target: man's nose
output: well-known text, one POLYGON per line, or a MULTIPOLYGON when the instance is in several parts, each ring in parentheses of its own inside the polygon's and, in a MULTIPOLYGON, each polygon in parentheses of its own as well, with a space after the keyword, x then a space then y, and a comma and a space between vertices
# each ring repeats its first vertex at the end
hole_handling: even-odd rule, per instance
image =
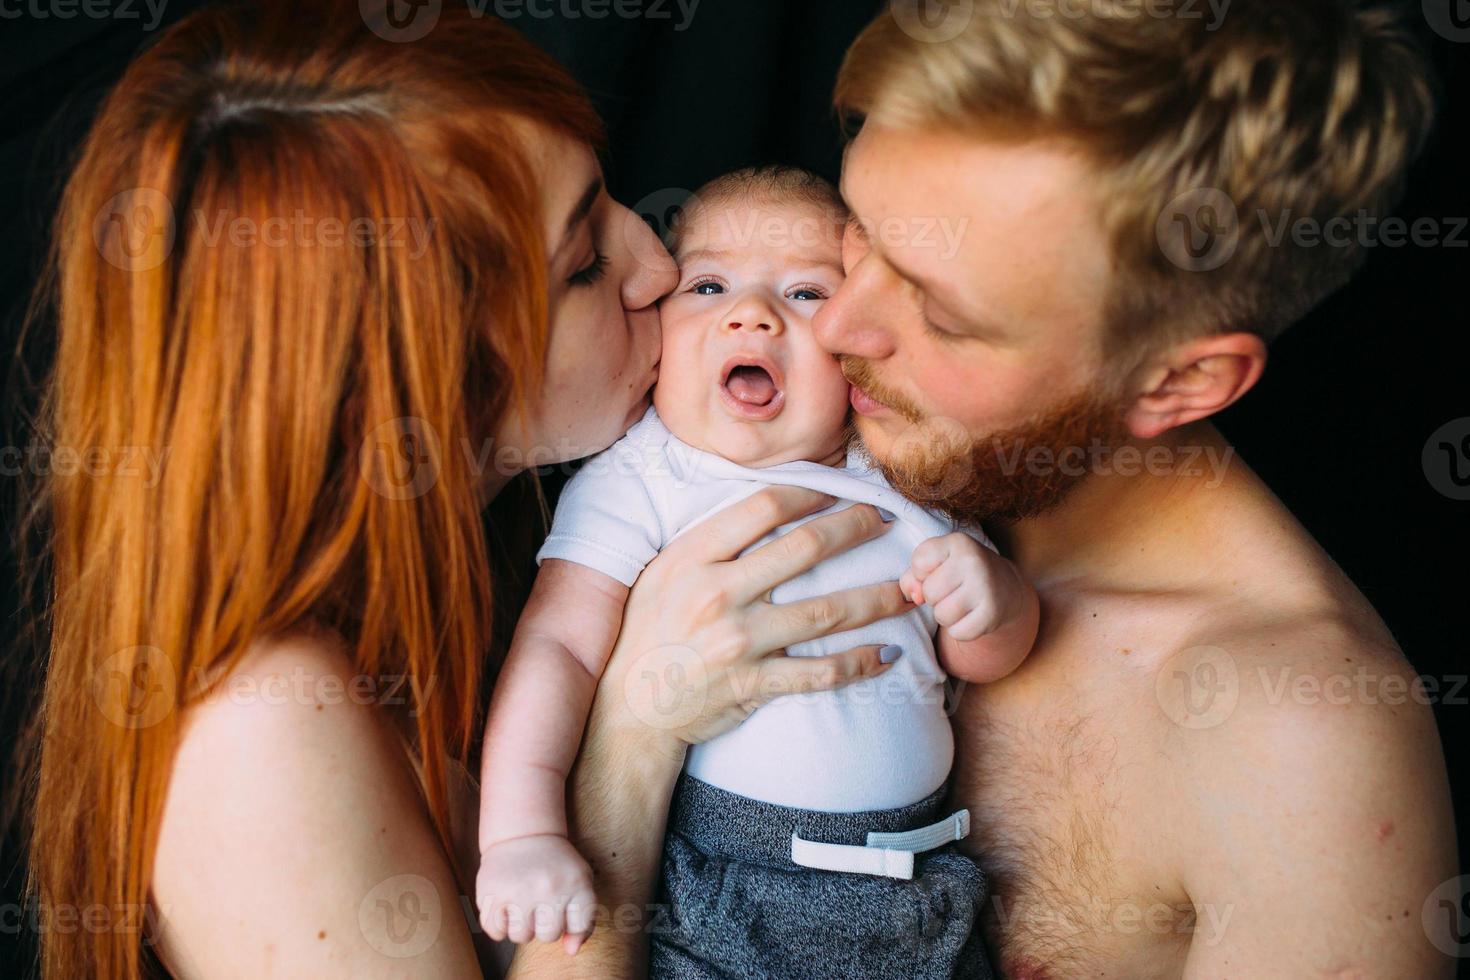
POLYGON ((854 271, 814 315, 811 322, 814 335, 820 345, 833 355, 850 355, 872 360, 882 359, 894 353, 891 336, 883 321, 897 312, 891 308, 902 298, 887 293, 861 273, 854 271))

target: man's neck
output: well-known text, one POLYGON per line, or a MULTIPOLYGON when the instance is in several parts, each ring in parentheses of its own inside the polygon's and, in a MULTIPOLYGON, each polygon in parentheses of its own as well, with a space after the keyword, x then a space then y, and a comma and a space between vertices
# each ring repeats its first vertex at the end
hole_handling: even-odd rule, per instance
POLYGON ((1220 504, 1255 481, 1214 426, 1201 422, 1147 441, 1134 440, 1110 452, 1094 454, 1087 461, 1089 475, 1057 506, 1041 515, 995 529, 996 540, 1030 578, 1039 583, 1081 581, 1104 587, 1145 588, 1185 584, 1195 571, 1205 573, 1194 545, 1206 534, 1220 504))

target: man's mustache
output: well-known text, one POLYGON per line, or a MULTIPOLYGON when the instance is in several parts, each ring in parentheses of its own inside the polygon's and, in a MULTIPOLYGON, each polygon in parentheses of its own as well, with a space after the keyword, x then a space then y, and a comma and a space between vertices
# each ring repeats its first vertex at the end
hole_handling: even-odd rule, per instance
POLYGON ((840 369, 850 384, 861 389, 874 399, 902 416, 911 423, 917 424, 923 420, 924 413, 903 396, 887 388, 877 381, 870 363, 864 359, 849 355, 838 355, 840 369))

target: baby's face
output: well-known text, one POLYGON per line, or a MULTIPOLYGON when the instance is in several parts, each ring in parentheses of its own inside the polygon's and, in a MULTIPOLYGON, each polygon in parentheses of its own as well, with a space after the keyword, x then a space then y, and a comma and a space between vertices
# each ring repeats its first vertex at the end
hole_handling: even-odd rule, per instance
POLYGON ((732 201, 707 204, 690 216, 675 257, 680 267, 679 287, 661 302, 662 354, 654 403, 666 427, 684 442, 744 465, 759 467, 797 460, 828 461, 842 449, 850 388, 836 360, 815 341, 810 318, 842 282, 841 223, 817 206, 732 201))

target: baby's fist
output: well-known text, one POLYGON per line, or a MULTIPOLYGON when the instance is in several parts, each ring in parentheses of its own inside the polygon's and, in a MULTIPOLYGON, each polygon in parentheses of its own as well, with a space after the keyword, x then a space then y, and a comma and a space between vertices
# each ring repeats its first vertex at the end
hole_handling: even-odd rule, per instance
POLYGON ((1009 562, 967 534, 956 532, 926 540, 914 549, 909 568, 900 579, 900 588, 914 603, 930 605, 938 624, 946 629, 954 640, 971 641, 994 631, 1003 623, 1004 590, 1014 584, 1015 572, 1009 562))
POLYGON ((592 931, 595 897, 591 868, 565 837, 548 833, 500 841, 483 851, 475 888, 481 924, 491 939, 525 943, 533 939, 549 942, 561 939, 564 950, 572 955, 592 931))

